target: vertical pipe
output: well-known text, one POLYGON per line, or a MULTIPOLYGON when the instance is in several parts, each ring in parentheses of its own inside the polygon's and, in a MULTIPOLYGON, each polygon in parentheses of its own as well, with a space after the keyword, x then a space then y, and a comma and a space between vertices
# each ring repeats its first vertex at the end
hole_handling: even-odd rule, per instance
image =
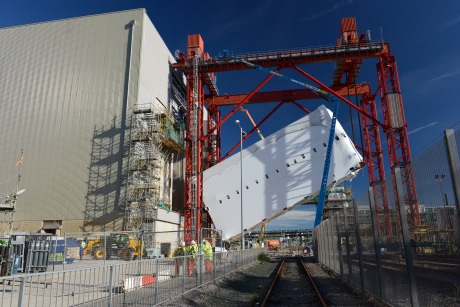
POLYGON ((171 209, 172 211, 172 207, 173 191, 173 185, 174 177, 173 179, 174 173, 173 171, 174 167, 174 153, 171 153, 170 166, 170 176, 169 193, 169 201, 171 205, 171 209))
POLYGON ((357 204, 356 204, 353 199, 352 204, 354 209, 355 221, 355 229, 356 233, 357 249, 359 262, 360 280, 360 286, 363 291, 364 289, 364 270, 363 261, 362 248, 360 232, 359 221, 359 215, 358 208, 357 204))
POLYGON ((242 154, 243 148, 242 138, 243 132, 241 125, 240 127, 240 199, 241 197, 240 202, 241 209, 240 207, 241 213, 241 242, 242 250, 244 250, 245 249, 244 238, 243 215, 243 158, 242 154))
MULTIPOLYGON (((402 231, 406 264, 407 271, 409 280, 411 300, 412 302, 412 306, 419 307, 418 297, 418 293, 416 285, 415 274, 413 266, 412 251, 410 244, 409 232, 404 203, 400 202, 398 207, 401 218, 400 219, 400 224, 402 231)), ((400 167, 395 168, 395 175, 396 187, 398 194, 398 199, 403 199, 404 195, 400 167)))
POLYGON ((108 307, 112 307, 112 303, 113 297, 112 295, 113 291, 113 266, 112 264, 109 268, 109 290, 108 303, 108 307))
POLYGON ((121 117, 120 138, 119 151, 121 155, 120 159, 118 163, 117 175, 118 185, 118 189, 116 190, 115 201, 119 201, 116 205, 120 207, 121 193, 123 186, 123 163, 125 152, 124 148, 127 116, 129 105, 129 101, 130 79, 131 73, 132 51, 133 40, 134 28, 136 21, 132 20, 129 24, 131 26, 128 41, 127 59, 126 68, 126 74, 125 85, 123 101, 123 105, 121 117))

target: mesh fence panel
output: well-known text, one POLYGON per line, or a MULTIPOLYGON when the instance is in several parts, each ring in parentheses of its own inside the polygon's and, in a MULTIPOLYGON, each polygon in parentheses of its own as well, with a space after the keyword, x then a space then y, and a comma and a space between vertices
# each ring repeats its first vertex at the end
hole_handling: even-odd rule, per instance
POLYGON ((413 160, 413 166, 421 224, 407 228, 408 237, 404 241, 401 223, 398 218, 400 209, 395 206, 392 183, 387 180, 392 232, 393 236, 381 232, 381 228, 376 225, 378 220, 383 221, 382 214, 375 215, 375 224, 372 219, 370 197, 367 193, 354 198, 354 206, 335 212, 333 216, 314 229, 313 233, 316 251, 315 255, 324 265, 365 290, 393 306, 411 306, 415 302, 420 306, 455 306, 460 304, 460 269, 460 224, 453 177, 459 170, 454 168, 459 159, 451 154, 458 153, 458 148, 448 147, 449 144, 460 145, 460 131, 455 131, 455 141, 447 135, 437 139, 413 160))

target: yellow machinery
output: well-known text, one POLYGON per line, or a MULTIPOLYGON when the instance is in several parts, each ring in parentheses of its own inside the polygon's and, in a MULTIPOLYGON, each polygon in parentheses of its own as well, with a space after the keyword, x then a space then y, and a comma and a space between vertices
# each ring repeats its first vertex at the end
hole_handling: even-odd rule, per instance
POLYGON ((136 239, 132 239, 125 233, 117 233, 115 234, 111 234, 105 237, 101 237, 93 240, 89 240, 86 242, 87 244, 83 252, 84 255, 91 255, 95 259, 100 260, 114 258, 119 258, 128 261, 137 258, 141 254, 143 250, 140 240, 136 239))
POLYGON ((261 246, 264 240, 264 235, 266 227, 266 223, 262 224, 259 234, 258 238, 258 242, 259 246, 261 246))

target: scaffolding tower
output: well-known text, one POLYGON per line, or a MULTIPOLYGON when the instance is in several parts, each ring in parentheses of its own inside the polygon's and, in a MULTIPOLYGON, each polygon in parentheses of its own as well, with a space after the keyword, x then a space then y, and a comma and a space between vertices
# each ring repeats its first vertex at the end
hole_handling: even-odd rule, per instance
MULTIPOLYGON (((172 188, 170 184, 172 153, 184 152, 184 145, 183 136, 185 125, 180 116, 174 116, 163 107, 158 107, 151 104, 135 107, 132 111, 128 170, 127 193, 127 204, 125 212, 125 230, 132 231, 143 231, 154 234, 158 208, 170 211, 172 206, 172 201, 169 196, 172 188)), ((150 240, 147 236, 143 238, 147 248, 150 240)))

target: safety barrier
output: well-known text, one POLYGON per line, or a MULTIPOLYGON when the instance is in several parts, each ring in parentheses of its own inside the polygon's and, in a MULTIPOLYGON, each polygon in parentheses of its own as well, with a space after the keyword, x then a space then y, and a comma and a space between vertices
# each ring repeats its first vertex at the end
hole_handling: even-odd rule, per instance
POLYGON ((210 282, 257 260, 258 254, 267 250, 263 249, 250 249, 219 253, 215 253, 212 258, 212 266, 206 265, 204 257, 201 253, 194 259, 189 256, 151 259, 138 259, 134 261, 114 263, 109 265, 90 266, 86 262, 84 268, 41 273, 29 273, 13 275, 0 278, 0 306, 111 306, 120 305, 151 306, 165 302, 181 295, 199 286, 210 282))

